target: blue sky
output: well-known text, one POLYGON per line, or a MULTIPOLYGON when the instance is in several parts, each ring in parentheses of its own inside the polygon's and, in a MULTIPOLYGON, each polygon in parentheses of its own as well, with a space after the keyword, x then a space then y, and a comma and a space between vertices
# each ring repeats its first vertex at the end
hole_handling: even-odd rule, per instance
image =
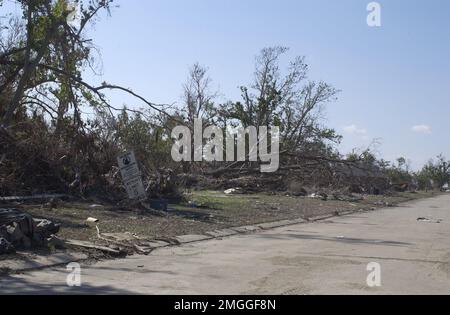
MULTIPOLYGON (((280 45, 291 47, 286 60, 297 55, 304 55, 310 67, 310 79, 327 81, 342 91, 337 102, 327 107, 327 123, 345 136, 341 148, 345 153, 356 147, 365 147, 376 138, 382 143, 377 148, 380 156, 390 160, 403 155, 411 160, 415 168, 441 152, 450 157, 450 0, 417 1, 387 0, 381 1, 382 25, 378 28, 369 28, 366 22, 368 0, 177 0, 115 0, 120 7, 112 10, 112 17, 103 16, 90 34, 102 54, 102 75, 93 80, 115 83, 130 87, 154 102, 169 103, 180 101, 181 86, 186 77, 189 66, 198 61, 209 68, 214 86, 219 89, 224 99, 235 100, 239 98, 239 85, 246 84, 252 79, 254 57, 262 47, 280 45)), ((116 105, 128 104, 133 106, 134 100, 115 93, 111 98, 116 105)))

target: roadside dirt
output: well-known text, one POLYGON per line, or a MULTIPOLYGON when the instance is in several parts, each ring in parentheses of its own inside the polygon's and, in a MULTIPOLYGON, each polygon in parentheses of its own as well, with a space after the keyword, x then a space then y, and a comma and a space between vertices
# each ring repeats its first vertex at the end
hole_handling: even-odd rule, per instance
POLYGON ((67 239, 93 241, 97 240, 97 225, 101 233, 123 233, 127 232, 143 238, 164 238, 190 234, 201 234, 211 230, 277 221, 289 219, 308 218, 321 215, 336 214, 343 212, 359 210, 373 210, 380 207, 392 206, 402 202, 421 198, 432 197, 436 193, 397 193, 391 196, 362 196, 363 200, 353 201, 326 200, 303 197, 295 197, 283 195, 254 194, 250 195, 227 195, 222 192, 212 191, 192 192, 186 196, 189 202, 182 204, 170 204, 167 213, 157 213, 140 210, 132 210, 108 206, 96 205, 89 203, 58 203, 56 207, 50 209, 40 205, 25 205, 21 207, 34 216, 47 219, 61 224, 61 231, 58 236, 67 239), (98 223, 89 223, 85 221, 90 217, 98 219, 98 223))

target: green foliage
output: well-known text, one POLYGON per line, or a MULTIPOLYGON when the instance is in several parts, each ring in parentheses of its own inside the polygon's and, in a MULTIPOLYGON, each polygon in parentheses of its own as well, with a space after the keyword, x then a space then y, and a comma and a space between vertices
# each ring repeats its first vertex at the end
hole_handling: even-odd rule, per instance
POLYGON ((378 160, 369 150, 361 155, 354 153, 347 155, 347 160, 352 161, 362 160, 374 165, 377 165, 386 175, 392 184, 396 185, 401 184, 406 184, 414 186, 421 190, 441 189, 446 183, 450 183, 450 163, 443 155, 439 155, 436 160, 430 160, 420 171, 416 172, 411 171, 409 163, 407 159, 403 157, 399 157, 396 161, 396 163, 391 163, 382 159, 378 160))
POLYGON ((408 184, 413 182, 414 178, 413 174, 410 172, 408 164, 405 158, 402 157, 397 159, 397 164, 387 168, 386 172, 392 184, 408 184))
POLYGON ((440 189, 446 184, 450 184, 450 161, 447 161, 443 155, 439 155, 436 160, 430 160, 416 175, 420 189, 440 189))

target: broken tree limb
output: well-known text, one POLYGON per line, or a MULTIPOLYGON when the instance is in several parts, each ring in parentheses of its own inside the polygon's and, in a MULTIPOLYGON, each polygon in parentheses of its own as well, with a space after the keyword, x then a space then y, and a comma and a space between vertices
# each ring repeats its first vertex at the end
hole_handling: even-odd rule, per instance
POLYGON ((128 248, 140 254, 148 255, 151 251, 152 250, 146 249, 136 244, 130 243, 126 243, 124 242, 111 239, 112 238, 105 237, 102 235, 98 226, 96 226, 97 234, 98 239, 102 240, 102 241, 116 245, 121 247, 128 248))
POLYGON ((66 240, 65 243, 67 245, 84 248, 98 250, 116 257, 122 256, 126 255, 124 251, 112 249, 108 247, 104 246, 97 245, 89 242, 84 241, 72 240, 66 240))

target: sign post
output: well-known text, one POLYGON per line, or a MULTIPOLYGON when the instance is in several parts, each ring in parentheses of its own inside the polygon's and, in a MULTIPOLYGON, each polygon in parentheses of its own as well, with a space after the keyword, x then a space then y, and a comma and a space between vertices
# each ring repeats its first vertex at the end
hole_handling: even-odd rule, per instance
POLYGON ((146 194, 144 186, 142 180, 140 171, 133 151, 130 151, 121 155, 117 158, 123 181, 128 195, 130 199, 138 200, 142 200, 146 198, 146 194))

